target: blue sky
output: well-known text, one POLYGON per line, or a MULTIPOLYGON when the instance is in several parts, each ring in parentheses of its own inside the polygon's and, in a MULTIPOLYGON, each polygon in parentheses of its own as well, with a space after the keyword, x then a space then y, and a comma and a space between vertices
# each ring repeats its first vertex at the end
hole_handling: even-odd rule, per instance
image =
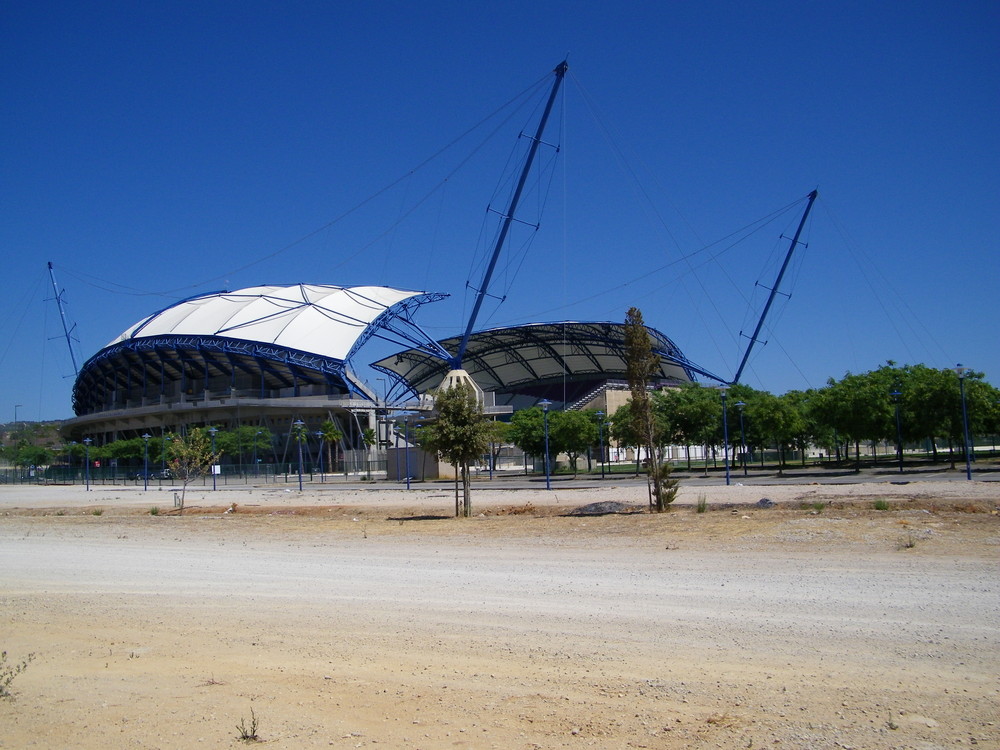
MULTIPOLYGON (((541 225, 526 247, 522 228, 501 264, 494 292, 506 301, 487 304, 479 327, 552 320, 622 320, 631 304, 696 362, 724 377, 733 375, 774 276, 809 190, 821 193, 778 301, 742 381, 773 392, 822 386, 828 378, 876 368, 886 360, 948 368, 961 361, 1000 384, 996 314, 1000 193, 1000 5, 994 2, 758 3, 425 2, 3 3, 2 5, 0 49, 4 86, 0 139, 4 264, 0 348, 0 419, 47 419, 71 417, 72 370, 45 265, 52 260, 76 333, 81 362, 143 316, 196 293, 268 283, 381 284, 453 294, 422 310, 418 320, 437 338, 463 330, 491 229, 485 209, 502 183, 520 129, 534 129, 534 109, 550 84, 549 71, 566 56, 571 64, 546 140, 561 148, 542 147, 545 170, 518 217, 541 225), (737 243, 720 240, 790 206, 737 243), (479 123, 485 123, 421 169, 415 168, 479 123), (501 107, 527 90, 523 108, 501 107)), ((374 341, 355 362, 358 370, 394 348, 374 341)))

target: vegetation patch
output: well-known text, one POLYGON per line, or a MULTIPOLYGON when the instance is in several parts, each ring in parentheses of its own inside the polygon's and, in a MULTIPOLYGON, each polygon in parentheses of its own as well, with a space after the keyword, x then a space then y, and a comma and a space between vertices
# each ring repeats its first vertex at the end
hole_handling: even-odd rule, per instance
POLYGON ((8 662, 8 656, 5 650, 0 653, 0 697, 11 697, 10 686, 15 679, 26 670, 28 665, 35 657, 35 653, 29 653, 27 657, 19 662, 8 662))

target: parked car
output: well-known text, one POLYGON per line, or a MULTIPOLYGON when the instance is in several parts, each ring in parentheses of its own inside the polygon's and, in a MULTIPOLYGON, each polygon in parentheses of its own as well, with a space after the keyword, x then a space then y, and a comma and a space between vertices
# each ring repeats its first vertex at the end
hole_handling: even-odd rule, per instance
MULTIPOLYGON (((172 478, 172 472, 168 469, 159 469, 155 470, 150 470, 148 474, 148 479, 167 480, 172 478)), ((143 480, 147 475, 143 470, 134 475, 136 480, 143 480)))

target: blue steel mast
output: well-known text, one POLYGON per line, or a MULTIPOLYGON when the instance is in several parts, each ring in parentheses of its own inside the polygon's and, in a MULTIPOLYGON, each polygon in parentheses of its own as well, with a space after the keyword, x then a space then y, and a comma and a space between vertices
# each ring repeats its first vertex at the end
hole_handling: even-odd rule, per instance
POLYGON ((65 337, 74 369, 74 375, 79 375, 79 370, 77 364, 75 355, 72 344, 71 330, 68 326, 62 296, 62 292, 59 290, 55 279, 52 262, 48 262, 48 270, 55 295, 55 299, 60 315, 65 337))
POLYGON ((819 192, 815 190, 808 195, 808 201, 775 282, 756 327, 751 337, 746 351, 731 384, 737 384, 754 346, 758 339, 762 326, 780 286, 784 274, 787 268, 813 204, 819 192))
POLYGON ((501 225, 491 258, 478 291, 475 303, 464 334, 455 355, 450 362, 453 371, 462 369, 463 358, 498 259, 507 235, 539 145, 558 91, 569 64, 564 60, 554 70, 555 80, 544 110, 528 152, 524 166, 501 225))

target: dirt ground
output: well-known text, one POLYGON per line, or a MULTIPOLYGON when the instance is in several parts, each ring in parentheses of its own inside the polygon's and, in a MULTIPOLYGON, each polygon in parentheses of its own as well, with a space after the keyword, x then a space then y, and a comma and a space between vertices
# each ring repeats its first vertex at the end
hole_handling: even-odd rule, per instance
POLYGON ((1000 747, 1000 515, 1000 483, 923 482, 906 485, 879 484, 685 488, 672 512, 577 516, 567 512, 596 501, 615 501, 643 510, 646 490, 634 487, 569 491, 474 491, 475 519, 452 519, 453 497, 445 488, 390 493, 374 490, 292 492, 276 488, 190 494, 185 515, 175 514, 170 492, 123 488, 0 487, 0 645, 10 666, 35 655, 0 701, 0 748, 146 748, 243 747, 238 726, 255 729, 261 746, 277 748, 905 748, 1000 747))

